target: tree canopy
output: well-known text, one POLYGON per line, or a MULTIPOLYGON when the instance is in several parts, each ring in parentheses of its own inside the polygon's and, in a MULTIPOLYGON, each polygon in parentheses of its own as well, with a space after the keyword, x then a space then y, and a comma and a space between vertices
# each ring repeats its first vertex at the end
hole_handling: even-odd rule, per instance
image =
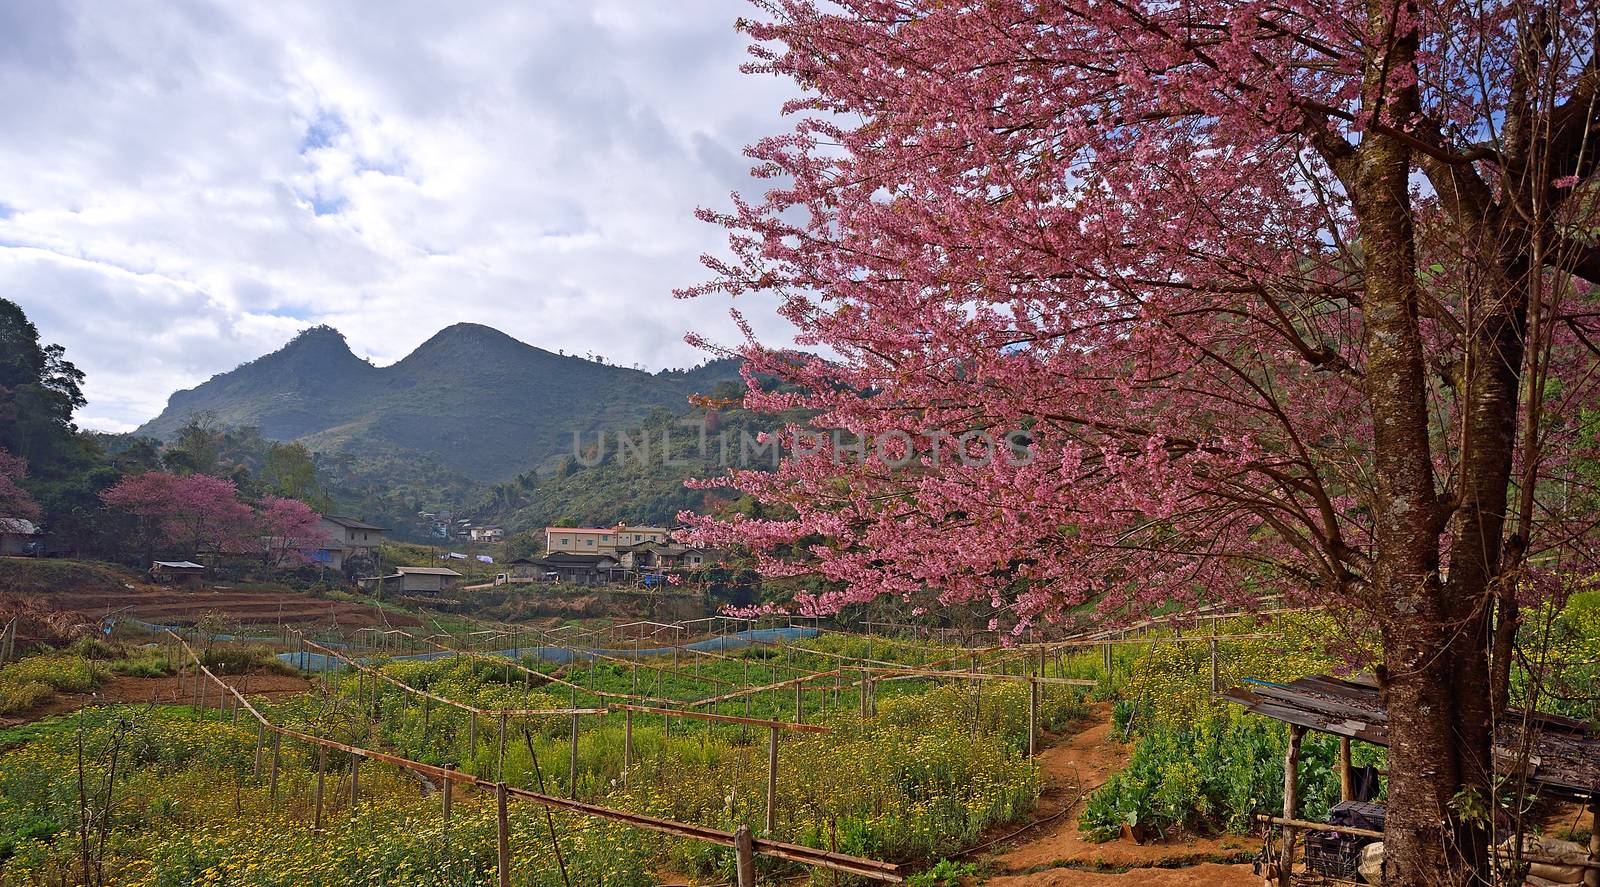
POLYGON ((797 605, 822 610, 935 586, 947 602, 990 601, 1000 628, 1057 621, 1089 604, 1112 619, 1174 603, 1244 602, 1268 592, 1360 610, 1382 636, 1379 669, 1394 732, 1388 844, 1401 884, 1467 883, 1485 868, 1484 834, 1458 804, 1494 781, 1488 734, 1505 695, 1521 603, 1562 593, 1595 575, 1593 483, 1578 466, 1593 455, 1598 348, 1595 126, 1600 109, 1596 8, 1575 3, 1245 2, 939 2, 777 0, 745 28, 756 41, 751 71, 790 77, 804 89, 793 128, 749 149, 772 188, 705 217, 730 228, 731 258, 707 258, 715 279, 684 294, 776 290, 802 345, 828 348, 835 360, 746 345, 747 370, 782 377, 802 391, 750 389, 746 407, 818 411, 808 429, 869 439, 863 459, 832 445, 795 448, 778 473, 735 472, 723 482, 785 508, 782 518, 691 519, 702 542, 751 544, 769 575, 819 571, 834 587, 797 605))

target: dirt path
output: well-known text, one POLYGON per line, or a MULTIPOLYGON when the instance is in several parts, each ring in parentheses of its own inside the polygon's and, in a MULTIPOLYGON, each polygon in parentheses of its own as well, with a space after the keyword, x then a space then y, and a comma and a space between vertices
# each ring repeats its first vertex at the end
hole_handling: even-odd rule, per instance
POLYGON ((1156 885, 1162 887, 1201 885, 1256 887, 1261 883, 1248 865, 1217 865, 1214 860, 1235 856, 1253 846, 1250 839, 1237 837, 1211 839, 1188 836, 1166 843, 1139 845, 1125 838, 1098 844, 1084 840, 1077 828, 1083 800, 1128 763, 1128 747, 1113 740, 1109 703, 1094 704, 1089 717, 1077 731, 1046 748, 1039 758, 1044 784, 1036 819, 1061 814, 1059 818, 1019 837, 993 859, 996 869, 1004 874, 984 882, 995 887, 1020 887, 1025 884, 1058 887, 1099 887, 1103 885, 1156 885), (1085 869, 1132 869, 1124 872, 1089 871, 1085 869), (1183 868, 1171 868, 1191 862, 1197 864, 1183 868))

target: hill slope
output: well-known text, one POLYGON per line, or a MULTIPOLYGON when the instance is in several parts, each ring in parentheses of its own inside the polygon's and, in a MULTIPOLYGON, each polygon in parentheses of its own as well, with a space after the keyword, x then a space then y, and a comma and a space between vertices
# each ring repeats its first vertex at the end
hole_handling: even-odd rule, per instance
POLYGON ((353 355, 341 334, 324 326, 305 331, 283 348, 171 397, 165 410, 135 433, 166 439, 196 415, 208 414, 216 424, 234 427, 255 426, 270 440, 301 441, 314 451, 347 453, 359 459, 363 451, 421 454, 473 480, 494 483, 538 467, 571 452, 574 433, 629 427, 656 410, 682 413, 689 395, 738 376, 734 361, 719 361, 691 371, 645 372, 552 353, 521 342, 490 327, 463 323, 443 329, 405 358, 389 367, 377 367, 353 355))

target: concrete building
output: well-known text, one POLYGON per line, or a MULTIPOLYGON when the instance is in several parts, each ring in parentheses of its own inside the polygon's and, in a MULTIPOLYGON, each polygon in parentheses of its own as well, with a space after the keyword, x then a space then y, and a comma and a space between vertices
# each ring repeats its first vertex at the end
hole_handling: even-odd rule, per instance
POLYGON ((314 559, 336 570, 343 570, 344 562, 355 557, 373 557, 379 544, 383 541, 386 528, 350 518, 334 516, 324 516, 320 524, 326 540, 314 559))
POLYGON ((666 528, 642 526, 631 526, 620 523, 611 528, 582 528, 546 527, 546 554, 564 553, 616 555, 621 548, 648 542, 667 543, 670 531, 666 528))
POLYGON ((647 542, 620 548, 617 555, 624 569, 637 572, 647 572, 668 569, 694 569, 716 562, 715 553, 707 549, 673 543, 647 542))

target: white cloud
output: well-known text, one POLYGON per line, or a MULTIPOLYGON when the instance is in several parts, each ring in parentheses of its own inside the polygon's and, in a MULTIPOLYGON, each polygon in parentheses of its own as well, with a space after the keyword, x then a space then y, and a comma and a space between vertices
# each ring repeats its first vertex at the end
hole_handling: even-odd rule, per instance
MULTIPOLYGON (((344 331, 356 352, 382 363, 398 359, 441 327, 459 321, 483 322, 539 346, 657 367, 693 364, 704 356, 681 341, 689 329, 734 342, 725 301, 674 301, 671 289, 704 279, 698 255, 722 249, 722 234, 692 218, 696 205, 723 206, 730 189, 754 189, 741 146, 782 127, 778 112, 789 85, 738 73, 746 41, 732 25, 751 9, 739 0, 574 3, 168 4, 0 4, 0 295, 17 301, 88 375, 84 425, 122 431, 156 414, 169 394, 276 347, 307 325, 326 322, 344 331)), ((765 336, 786 338, 771 311, 746 308, 765 336)))

